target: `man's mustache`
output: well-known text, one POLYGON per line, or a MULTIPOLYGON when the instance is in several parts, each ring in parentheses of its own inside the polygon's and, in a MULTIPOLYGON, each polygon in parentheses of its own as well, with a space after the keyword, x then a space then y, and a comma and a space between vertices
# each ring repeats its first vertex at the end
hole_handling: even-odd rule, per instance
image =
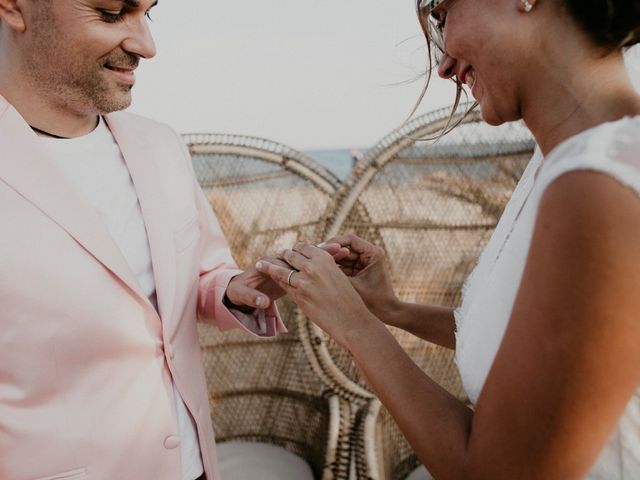
POLYGON ((137 68, 140 62, 139 57, 125 52, 122 52, 116 55, 112 55, 105 58, 102 63, 103 65, 107 65, 125 69, 133 69, 137 68))

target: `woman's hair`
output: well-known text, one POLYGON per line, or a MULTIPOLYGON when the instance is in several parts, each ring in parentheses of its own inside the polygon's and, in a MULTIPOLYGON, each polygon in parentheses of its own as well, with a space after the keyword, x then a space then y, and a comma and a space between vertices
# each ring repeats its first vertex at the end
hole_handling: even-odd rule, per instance
POLYGON ((608 51, 613 51, 631 46, 640 42, 640 0, 560 0, 568 13, 594 42, 597 45, 604 48, 608 51))
MULTIPOLYGON (((630 47, 640 42, 640 0, 559 0, 560 4, 596 45, 609 52, 630 47)), ((421 7, 421 0, 415 0, 418 19, 423 31, 426 40, 427 52, 427 68, 425 85, 409 117, 415 113, 423 99, 429 85, 434 68, 434 47, 428 34, 428 19, 421 7)), ((442 131, 436 138, 443 136, 457 126, 471 110, 477 106, 476 102, 456 123, 452 123, 462 96, 465 92, 458 78, 453 79, 456 84, 456 96, 449 121, 442 131)))
MULTIPOLYGON (((415 113, 418 109, 424 98, 431 80, 433 72, 437 65, 434 61, 436 47, 432 43, 428 33, 428 18, 421 7, 422 0, 415 0, 416 10, 419 22, 426 40, 427 52, 427 68, 425 78, 425 83, 417 101, 405 122, 409 120, 415 113)), ((434 136, 425 138, 418 139, 423 141, 432 140, 438 140, 463 122, 467 115, 479 105, 475 101, 455 122, 454 120, 463 95, 467 96, 466 92, 463 88, 462 84, 457 77, 450 79, 456 84, 456 94, 455 98, 448 121, 440 132, 434 136)))

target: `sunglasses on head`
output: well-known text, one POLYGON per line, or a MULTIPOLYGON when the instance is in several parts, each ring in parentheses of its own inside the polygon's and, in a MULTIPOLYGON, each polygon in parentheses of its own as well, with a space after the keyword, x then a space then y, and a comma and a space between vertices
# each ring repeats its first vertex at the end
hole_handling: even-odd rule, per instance
POLYGON ((429 11, 429 13, 434 9, 436 8, 446 0, 422 0, 420 3, 420 9, 425 10, 425 9, 429 11))
POLYGON ((426 24, 427 30, 426 32, 431 42, 436 48, 436 61, 439 61, 445 51, 444 32, 444 24, 440 19, 433 15, 433 11, 442 4, 449 0, 422 0, 419 5, 419 8, 421 12, 427 20, 426 24))

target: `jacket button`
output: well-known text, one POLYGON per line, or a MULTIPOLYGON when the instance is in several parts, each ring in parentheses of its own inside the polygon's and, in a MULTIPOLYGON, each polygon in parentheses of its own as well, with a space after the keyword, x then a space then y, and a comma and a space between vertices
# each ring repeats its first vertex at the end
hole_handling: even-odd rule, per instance
POLYGON ((164 447, 167 449, 174 449, 180 445, 180 438, 177 436, 171 435, 167 437, 166 437, 164 441, 164 447))
POLYGON ((173 344, 167 344, 166 348, 170 359, 174 360, 174 349, 172 345, 173 344))

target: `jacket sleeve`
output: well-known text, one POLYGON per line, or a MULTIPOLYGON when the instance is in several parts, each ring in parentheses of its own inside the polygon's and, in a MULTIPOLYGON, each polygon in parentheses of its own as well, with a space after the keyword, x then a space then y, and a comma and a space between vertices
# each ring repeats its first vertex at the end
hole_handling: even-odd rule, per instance
POLYGON ((276 307, 273 303, 265 310, 258 309, 252 314, 246 314, 237 310, 227 308, 223 302, 228 284, 232 278, 242 272, 238 267, 232 257, 231 252, 218 222, 210 205, 196 179, 189 153, 183 142, 181 141, 184 156, 192 177, 196 204, 198 212, 198 221, 201 234, 200 247, 197 313, 199 321, 215 324, 221 330, 228 330, 234 328, 241 328, 254 335, 264 337, 274 336, 278 332, 286 332, 287 330, 281 319, 276 307))

